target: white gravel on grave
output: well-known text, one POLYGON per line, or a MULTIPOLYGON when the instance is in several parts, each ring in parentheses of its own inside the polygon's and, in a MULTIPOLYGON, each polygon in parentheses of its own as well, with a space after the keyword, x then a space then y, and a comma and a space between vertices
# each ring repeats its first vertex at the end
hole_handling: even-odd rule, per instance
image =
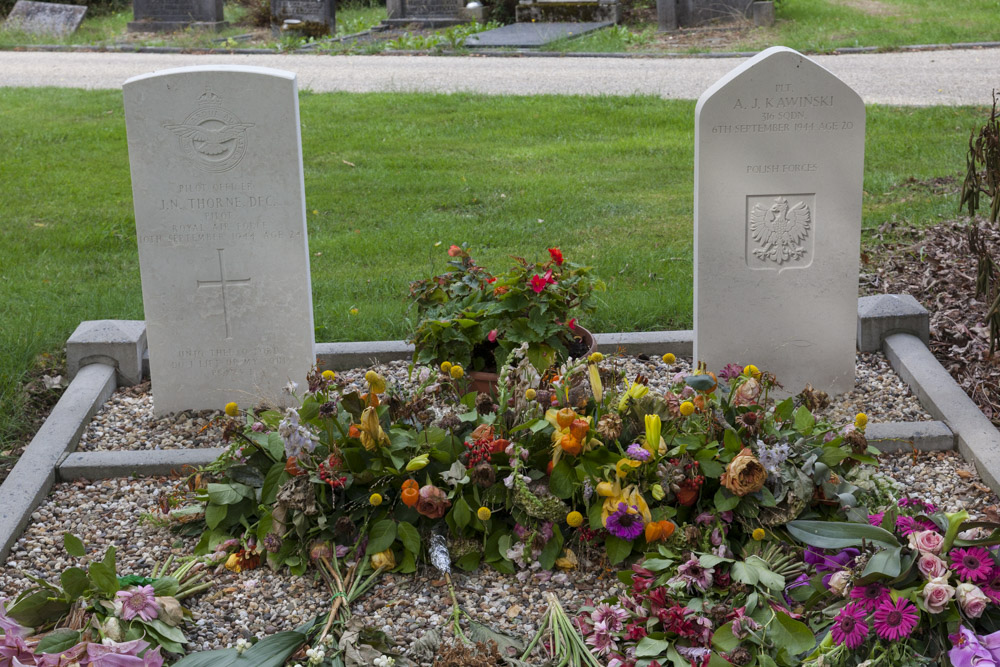
MULTIPOLYGON (((0 596, 14 596, 32 584, 25 574, 57 581, 59 573, 77 560, 64 554, 61 533, 70 531, 85 541, 89 558, 100 558, 108 545, 116 545, 120 573, 148 574, 153 564, 171 554, 188 556, 197 539, 177 536, 154 519, 161 499, 174 492, 179 481, 160 477, 60 483, 32 516, 31 522, 0 570, 0 596)), ((194 618, 185 627, 192 651, 232 646, 239 637, 262 636, 295 627, 328 608, 329 591, 312 576, 297 577, 261 568, 237 574, 225 570, 214 577, 214 588, 187 601, 194 618)), ((459 602, 473 617, 501 631, 530 638, 545 611, 544 593, 554 591, 570 615, 589 601, 605 598, 620 589, 615 570, 583 558, 585 566, 568 576, 534 571, 505 576, 485 567, 473 573, 455 572, 454 579, 459 602)), ((87 428, 86 450, 146 449, 219 446, 219 428, 209 425, 214 413, 185 413, 164 419, 153 418, 148 386, 117 391, 87 428)), ((385 575, 375 589, 356 604, 353 610, 369 627, 385 632, 401 647, 409 646, 429 629, 443 630, 448 621, 451 603, 446 584, 435 570, 425 566, 413 575, 385 575)), ((880 469, 949 512, 963 507, 976 514, 997 510, 998 500, 956 452, 917 455, 901 454, 884 456, 880 469)), ((856 390, 835 398, 822 414, 836 423, 850 423, 859 410, 868 413, 872 422, 930 419, 881 355, 859 355, 856 390)), ((669 367, 659 359, 616 357, 601 363, 619 367, 630 379, 640 372, 648 376, 651 390, 662 391, 674 373, 690 369, 682 360, 669 367)), ((392 382, 405 383, 408 363, 396 362, 375 367, 392 382)), ((342 380, 361 388, 365 368, 337 373, 342 380)))

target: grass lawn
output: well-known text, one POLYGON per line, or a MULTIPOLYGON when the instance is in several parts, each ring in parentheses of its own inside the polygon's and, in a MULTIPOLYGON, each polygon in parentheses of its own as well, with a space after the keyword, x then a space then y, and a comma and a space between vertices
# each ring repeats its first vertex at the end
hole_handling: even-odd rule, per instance
MULTIPOLYGON (((567 258, 592 265, 609 286, 594 320, 585 323, 595 331, 681 329, 692 324, 692 234, 693 102, 653 98, 495 97, 469 95, 302 93, 301 104, 306 191, 317 342, 405 338, 407 334, 407 282, 443 268, 448 244, 470 242, 485 266, 502 269, 509 254, 541 259, 549 246, 560 246, 567 258)), ((123 112, 119 91, 0 88, 0 127, 4 127, 0 188, 4 215, 0 239, 0 445, 9 444, 22 426, 19 384, 40 353, 58 350, 81 319, 143 319, 123 112)), ((863 225, 869 230, 892 218, 923 226, 955 214, 957 197, 921 185, 925 180, 958 178, 964 167, 964 150, 970 130, 985 117, 984 108, 869 108, 863 225)))
MULTIPOLYGON (((1000 41, 1000 24, 997 20, 1000 4, 997 0, 959 0, 948 2, 937 0, 777 0, 776 5, 776 24, 772 27, 741 31, 724 46, 693 46, 685 50, 700 52, 712 50, 757 51, 775 45, 783 45, 804 52, 824 52, 840 47, 874 46, 888 48, 906 45, 987 41, 1000 41)), ((617 28, 553 45, 550 49, 583 52, 650 51, 679 49, 656 38, 655 24, 617 28)))

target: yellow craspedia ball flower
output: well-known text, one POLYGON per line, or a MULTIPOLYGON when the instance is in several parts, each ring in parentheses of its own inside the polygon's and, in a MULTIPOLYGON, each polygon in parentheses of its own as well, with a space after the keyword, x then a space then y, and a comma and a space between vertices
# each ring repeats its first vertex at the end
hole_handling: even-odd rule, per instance
POLYGON ((752 538, 757 541, 760 541, 764 539, 766 535, 764 528, 756 528, 752 533, 752 538))
POLYGON ((685 401, 680 404, 679 409, 681 415, 685 416, 689 416, 695 412, 695 407, 693 403, 689 401, 685 401))
POLYGON ((322 372, 322 376, 326 381, 331 381, 335 379, 335 375, 334 371, 330 370, 326 370, 322 372))
POLYGON ((441 363, 440 368, 442 372, 448 373, 452 367, 452 363, 449 361, 445 361, 441 363))
POLYGON ((566 517, 566 521, 569 526, 575 528, 581 526, 583 522, 583 518, 582 514, 578 511, 573 511, 568 513, 566 517))
POLYGON ((482 521, 488 521, 492 514, 491 510, 487 507, 483 506, 478 509, 477 513, 477 517, 482 521))
POLYGON ((235 417, 239 414, 239 410, 237 402, 230 402, 226 404, 224 410, 225 414, 231 417, 235 417))
POLYGON ((598 363, 604 359, 604 355, 599 352, 595 352, 588 356, 588 361, 591 363, 598 363))
POLYGON ((758 379, 761 374, 758 368, 755 365, 751 364, 744 367, 743 374, 748 377, 752 377, 758 379))
POLYGON ((535 399, 537 395, 536 389, 532 388, 528 388, 525 392, 525 400, 531 401, 535 399))
POLYGON ((667 364, 671 365, 676 362, 676 356, 672 353, 667 353, 662 356, 662 361, 667 364))
POLYGON ((384 378, 376 372, 372 370, 368 370, 365 375, 365 379, 368 383, 372 391, 376 394, 381 394, 385 392, 386 388, 386 383, 384 378))
POLYGON ((461 379, 464 375, 464 369, 459 365, 452 365, 449 371, 450 376, 454 379, 461 379))
POLYGON ((369 497, 369 501, 372 506, 377 506, 381 505, 383 501, 383 497, 378 493, 374 493, 369 497))
POLYGON ((868 417, 865 413, 861 412, 856 415, 854 422, 855 428, 859 430, 864 430, 868 422, 868 417))

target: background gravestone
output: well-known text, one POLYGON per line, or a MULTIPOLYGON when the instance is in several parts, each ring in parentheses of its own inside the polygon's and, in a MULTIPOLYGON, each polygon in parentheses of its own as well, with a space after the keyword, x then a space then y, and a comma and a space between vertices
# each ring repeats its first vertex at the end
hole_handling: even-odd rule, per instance
POLYGON ((157 415, 187 409, 219 409, 231 400, 245 405, 289 403, 290 396, 282 389, 290 379, 302 383, 315 358, 296 75, 278 70, 236 66, 205 66, 168 70, 133 78, 124 83, 124 100, 154 407, 157 415))
POLYGON ((330 34, 335 31, 335 13, 334 0, 271 0, 271 17, 273 27, 280 28, 286 20, 302 21, 295 29, 305 35, 316 37, 330 34))
POLYGON ((792 49, 772 47, 733 70, 702 95, 697 104, 695 126, 694 355, 715 372, 728 363, 752 364, 776 374, 788 393, 798 393, 808 383, 831 394, 853 389, 854 377, 865 126, 865 107, 858 94, 828 71, 792 49))
POLYGON ((171 32, 185 29, 189 27, 218 31, 227 27, 228 23, 223 20, 223 0, 133 0, 134 20, 128 23, 127 28, 128 32, 171 32))
POLYGON ((464 22, 463 11, 465 4, 464 0, 387 0, 387 19, 384 23, 390 25, 417 24, 429 27, 440 27, 459 24, 464 22))
POLYGON ((87 6, 70 5, 41 2, 36 2, 29 0, 18 0, 9 14, 5 22, 5 28, 19 30, 27 33, 60 37, 70 35, 77 30, 87 11, 87 6))

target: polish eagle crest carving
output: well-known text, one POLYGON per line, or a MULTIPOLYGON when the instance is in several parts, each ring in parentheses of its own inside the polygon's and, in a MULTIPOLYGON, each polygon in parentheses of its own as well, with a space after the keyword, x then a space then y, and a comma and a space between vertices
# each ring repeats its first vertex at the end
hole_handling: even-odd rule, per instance
POLYGON ((771 206, 766 208, 757 202, 750 211, 750 235, 758 246, 752 250, 753 255, 762 261, 772 261, 780 266, 787 261, 801 259, 807 251, 802 244, 811 231, 811 212, 809 206, 801 201, 791 206, 786 198, 780 196, 775 198, 771 206))

